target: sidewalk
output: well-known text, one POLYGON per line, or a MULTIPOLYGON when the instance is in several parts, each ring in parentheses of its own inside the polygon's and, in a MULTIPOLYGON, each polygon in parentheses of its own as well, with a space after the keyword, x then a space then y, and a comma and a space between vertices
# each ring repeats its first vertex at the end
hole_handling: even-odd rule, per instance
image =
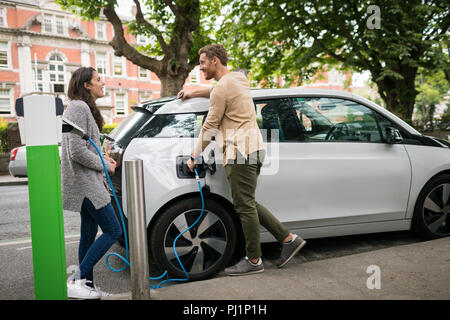
MULTIPOLYGON (((393 247, 359 254, 304 263, 300 263, 294 259, 284 269, 279 269, 269 261, 265 260, 265 273, 238 277, 228 277, 222 275, 209 280, 178 284, 151 291, 151 300, 273 300, 332 299, 340 300, 355 299, 394 299, 450 299, 450 237, 446 238, 393 247), (380 289, 373 288, 377 283, 375 271, 378 267, 380 289)), ((120 295, 112 295, 108 300, 120 299, 124 300, 131 299, 131 293, 125 293, 120 295)))
POLYGON ((17 185, 27 185, 28 183, 28 178, 16 178, 8 174, 1 174, 0 177, 0 186, 17 185))

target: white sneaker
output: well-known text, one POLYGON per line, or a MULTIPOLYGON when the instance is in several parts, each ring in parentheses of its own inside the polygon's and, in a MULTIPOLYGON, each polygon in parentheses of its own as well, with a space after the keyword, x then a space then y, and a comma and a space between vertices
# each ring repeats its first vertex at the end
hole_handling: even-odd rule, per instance
POLYGON ((85 279, 81 279, 79 280, 75 280, 75 284, 70 281, 67 284, 67 294, 68 298, 87 299, 100 299, 102 295, 93 288, 86 285, 86 282, 90 282, 91 281, 85 279))
POLYGON ((94 286, 95 290, 99 293, 101 297, 103 297, 110 296, 111 294, 107 292, 102 291, 99 286, 98 288, 95 284, 94 286))

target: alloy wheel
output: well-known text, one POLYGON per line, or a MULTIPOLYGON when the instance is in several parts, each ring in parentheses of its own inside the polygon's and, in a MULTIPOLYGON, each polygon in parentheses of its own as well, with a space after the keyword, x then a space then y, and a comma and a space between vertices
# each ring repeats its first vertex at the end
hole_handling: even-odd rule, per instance
POLYGON ((436 235, 441 236, 445 236, 450 234, 450 183, 445 183, 437 186, 433 189, 429 193, 426 197, 423 204, 423 216, 425 224, 429 231, 436 235))
POLYGON ((227 233, 224 223, 217 215, 210 211, 205 210, 202 217, 192 228, 185 232, 176 240, 179 234, 183 232, 197 220, 202 210, 194 209, 183 212, 174 219, 167 229, 164 239, 164 251, 168 260, 177 269, 182 270, 175 253, 176 252, 186 271, 191 274, 203 273, 214 265, 224 255, 227 245, 227 233), (173 245, 176 239, 175 250, 173 245))

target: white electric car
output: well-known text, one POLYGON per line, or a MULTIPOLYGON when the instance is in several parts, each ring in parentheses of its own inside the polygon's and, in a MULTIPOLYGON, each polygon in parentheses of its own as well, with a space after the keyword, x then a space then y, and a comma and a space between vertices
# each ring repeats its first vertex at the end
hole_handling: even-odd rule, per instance
MULTIPOLYGON (((256 198, 292 231, 307 239, 312 238, 404 230, 410 229, 430 239, 450 235, 450 144, 446 141, 424 136, 396 116, 370 101, 347 92, 326 90, 290 88, 286 89, 262 89, 252 90, 257 120, 266 143, 267 153, 258 183, 256 198)), ((193 175, 187 172, 181 161, 190 155, 200 129, 210 106, 208 99, 198 98, 183 101, 173 98, 165 98, 134 106, 134 112, 110 133, 103 146, 107 153, 121 163, 112 181, 126 212, 126 192, 123 162, 130 159, 143 159, 144 165, 145 201, 149 250, 160 266, 173 275, 183 275, 173 249, 174 239, 197 219, 201 211, 201 196, 193 175)), ((178 239, 176 250, 191 279, 196 280, 210 277, 230 263, 235 247, 242 251, 243 238, 239 219, 233 209, 231 195, 222 164, 222 152, 213 141, 204 152, 205 164, 200 171, 206 207, 203 217, 198 224, 178 239)), ((268 242, 276 240, 261 227, 261 241, 268 242)))

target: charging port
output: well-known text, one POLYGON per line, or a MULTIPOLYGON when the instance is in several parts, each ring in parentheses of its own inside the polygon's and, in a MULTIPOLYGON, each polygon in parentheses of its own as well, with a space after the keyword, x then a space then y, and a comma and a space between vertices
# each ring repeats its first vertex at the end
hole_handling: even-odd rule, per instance
MULTIPOLYGON (((176 157, 176 167, 177 177, 181 179, 195 179, 195 173, 190 171, 187 165, 187 163, 190 158, 190 156, 183 156, 181 155, 176 157)), ((202 164, 197 164, 196 167, 197 171, 199 175, 199 178, 204 178, 206 175, 206 166, 203 162, 202 164)))

